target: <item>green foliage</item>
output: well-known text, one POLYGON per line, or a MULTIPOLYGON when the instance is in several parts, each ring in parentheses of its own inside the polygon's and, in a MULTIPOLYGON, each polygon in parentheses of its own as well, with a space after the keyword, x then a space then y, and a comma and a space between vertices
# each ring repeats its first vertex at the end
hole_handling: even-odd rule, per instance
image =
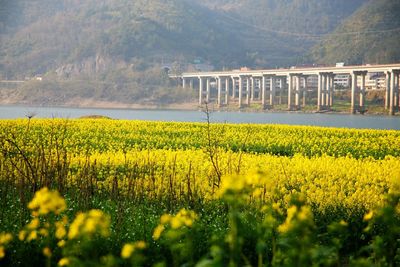
POLYGON ((284 32, 316 34, 331 32, 341 20, 349 15, 366 0, 346 1, 278 1, 274 0, 264 1, 225 1, 221 0, 216 2, 187 0, 151 1, 106 0, 99 3, 93 0, 85 1, 52 1, 46 0, 34 1, 19 0, 12 4, 7 2, 1 5, 0 12, 8 14, 0 19, 0 26, 8 30, 0 44, 0 66, 4 64, 0 71, 7 72, 7 77, 23 77, 27 75, 43 74, 69 63, 80 64, 89 58, 98 56, 111 57, 113 61, 122 60, 128 63, 135 58, 141 58, 149 62, 182 58, 189 63, 196 57, 208 61, 219 67, 236 67, 241 65, 260 66, 271 66, 296 64, 306 50, 314 43, 313 39, 304 38, 284 32), (209 9, 211 5, 217 9, 209 9))
POLYGON ((398 19, 400 15, 400 2, 396 0, 374 0, 368 2, 342 23, 335 31, 316 46, 312 51, 313 58, 317 61, 325 64, 329 63, 332 64, 336 62, 344 62, 348 64, 378 63, 383 64, 397 62, 400 60, 400 53, 398 47, 398 41, 400 38, 400 20, 398 19))

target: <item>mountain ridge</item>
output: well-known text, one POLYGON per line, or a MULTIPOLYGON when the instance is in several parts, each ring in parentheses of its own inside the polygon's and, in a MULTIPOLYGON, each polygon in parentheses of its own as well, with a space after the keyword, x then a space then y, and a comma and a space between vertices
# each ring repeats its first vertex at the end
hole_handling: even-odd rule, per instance
MULTIPOLYGON (((328 0, 193 0, 154 0, 150 2, 143 0, 58 0, 17 0, 13 1, 1 0, 0 14, 7 14, 0 17, 0 79, 21 79, 38 76, 44 77, 42 83, 28 82, 19 89, 18 95, 35 103, 42 103, 44 97, 36 98, 32 92, 46 92, 54 98, 56 104, 66 97, 88 97, 91 92, 96 99, 129 102, 149 101, 153 103, 162 102, 186 101, 192 95, 179 91, 162 70, 167 66, 176 72, 194 69, 197 63, 207 64, 219 69, 232 69, 244 66, 252 68, 287 67, 298 65, 329 62, 326 58, 321 57, 318 49, 321 45, 335 41, 329 38, 329 34, 339 32, 341 27, 348 27, 345 22, 377 0, 332 1, 328 0)), ((332 58, 329 63, 336 61, 332 58)))
POLYGON ((353 14, 341 23, 332 34, 328 36, 318 44, 312 48, 310 55, 316 62, 325 63, 344 62, 348 64, 379 64, 400 62, 400 51, 399 47, 400 37, 400 1, 394 0, 371 0, 364 5, 353 14))

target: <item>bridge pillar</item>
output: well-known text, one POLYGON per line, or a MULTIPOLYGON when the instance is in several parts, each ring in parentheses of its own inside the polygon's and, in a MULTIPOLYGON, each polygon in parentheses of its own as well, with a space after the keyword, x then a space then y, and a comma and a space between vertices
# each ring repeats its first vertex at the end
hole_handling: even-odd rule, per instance
POLYGON ((360 73, 361 78, 360 93, 360 105, 359 110, 361 113, 365 112, 365 89, 365 78, 367 74, 367 72, 364 72, 360 73))
POLYGON ((288 76, 288 110, 292 110, 293 108, 292 98, 293 84, 293 76, 294 75, 290 74, 288 76))
POLYGON ((250 77, 246 77, 246 105, 248 105, 249 107, 250 103, 250 96, 251 90, 250 77))
POLYGON ((211 94, 210 89, 210 79, 208 76, 206 79, 206 102, 209 103, 210 101, 210 92, 211 94))
POLYGON ((395 81, 396 85, 395 96, 395 102, 396 110, 398 113, 400 106, 400 86, 399 82, 400 78, 399 80, 400 71, 398 72, 397 72, 395 76, 396 78, 396 83, 395 81))
POLYGON ((266 77, 267 76, 263 75, 261 83, 261 93, 262 109, 264 110, 266 107, 266 77))
POLYGON ((242 76, 239 76, 239 93, 238 100, 239 108, 242 108, 243 105, 242 100, 243 102, 242 96, 243 98, 243 80, 242 76))
POLYGON ((400 110, 400 70, 397 74, 397 101, 398 99, 397 107, 397 111, 400 111, 399 108, 400 110))
POLYGON ((330 100, 329 104, 331 108, 332 107, 334 102, 334 97, 335 87, 334 80, 335 74, 332 73, 330 77, 330 87, 331 89, 330 100))
POLYGON ((395 86, 395 74, 392 70, 390 77, 390 95, 389 100, 390 98, 389 105, 389 113, 390 115, 394 115, 395 113, 394 104, 395 86))
POLYGON ((232 81, 232 99, 234 100, 236 97, 236 88, 237 90, 236 85, 236 81, 234 77, 231 77, 232 81))
POLYGON ((189 85, 190 89, 193 89, 194 85, 193 84, 194 82, 192 78, 191 78, 189 82, 189 85))
POLYGON ((199 105, 201 106, 203 103, 203 78, 199 77, 198 76, 199 80, 199 105))
POLYGON ((307 80, 308 76, 303 76, 303 92, 302 107, 304 108, 306 107, 306 103, 307 93, 308 87, 307 80))
POLYGON ((320 73, 318 75, 318 84, 317 101, 317 107, 318 111, 321 111, 322 109, 322 98, 323 82, 323 75, 324 74, 320 73))
POLYGON ((295 110, 300 109, 300 101, 301 85, 301 77, 298 75, 297 74, 294 78, 296 83, 295 98, 295 110))
POLYGON ((258 89, 258 100, 260 100, 261 102, 262 98, 262 78, 259 78, 258 89))
POLYGON ((229 101, 229 92, 230 88, 229 90, 230 84, 230 78, 226 77, 228 78, 225 78, 225 103, 228 107, 229 101))
POLYGON ((282 103, 282 99, 286 85, 286 81, 285 77, 282 77, 280 80, 280 86, 279 101, 280 106, 282 103))
POLYGON ((222 103, 222 101, 221 103, 222 97, 221 98, 222 94, 222 79, 221 77, 217 77, 216 79, 217 83, 217 104, 220 109, 222 103))
POLYGON ((358 80, 357 82, 358 76, 356 72, 353 72, 351 75, 352 80, 351 95, 351 111, 349 111, 353 114, 355 114, 357 110, 356 99, 356 91, 358 90, 357 86, 358 80))
POLYGON ((255 81, 253 75, 250 79, 251 89, 251 96, 250 100, 253 101, 254 101, 255 89, 255 81))
POLYGON ((270 81, 270 106, 272 109, 275 104, 276 90, 276 78, 273 76, 271 76, 270 81))
POLYGON ((182 87, 185 88, 186 88, 186 79, 184 78, 182 78, 182 87))
POLYGON ((386 84, 385 97, 385 108, 386 110, 389 109, 390 103, 390 93, 391 77, 391 73, 392 72, 388 71, 384 74, 386 75, 386 79, 385 84, 386 84))
POLYGON ((321 99, 321 103, 322 109, 326 109, 326 89, 327 91, 326 83, 327 77, 325 72, 322 76, 322 84, 321 99))
POLYGON ((331 79, 332 75, 331 73, 327 73, 326 76, 326 90, 325 101, 325 105, 328 110, 330 110, 331 106, 332 89, 331 85, 332 87, 331 79))
POLYGON ((390 115, 394 115, 398 110, 399 106, 399 71, 392 70, 391 74, 390 85, 390 100, 389 113, 390 115))

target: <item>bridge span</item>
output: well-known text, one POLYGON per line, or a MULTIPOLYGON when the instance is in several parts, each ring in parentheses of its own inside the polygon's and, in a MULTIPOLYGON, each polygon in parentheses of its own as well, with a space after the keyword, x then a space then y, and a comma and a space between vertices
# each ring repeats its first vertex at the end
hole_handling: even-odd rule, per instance
POLYGON ((367 73, 379 73, 385 76, 385 107, 392 116, 399 111, 400 102, 399 91, 399 84, 400 64, 388 64, 386 65, 373 65, 351 66, 293 68, 287 69, 244 70, 184 73, 169 77, 178 79, 181 84, 185 89, 188 85, 192 88, 197 84, 199 92, 199 105, 210 103, 213 97, 219 107, 227 105, 232 101, 242 108, 253 103, 259 103, 263 109, 271 109, 277 104, 282 104, 282 98, 287 102, 288 110, 297 110, 306 105, 307 93, 317 94, 317 111, 330 110, 334 101, 334 75, 349 75, 351 82, 351 99, 350 112, 354 114, 357 112, 364 113, 366 108, 365 101, 366 90, 365 81, 367 73), (308 85, 308 77, 314 77, 317 81, 317 85, 313 88, 308 85), (214 95, 210 92, 212 87, 216 88, 214 95))

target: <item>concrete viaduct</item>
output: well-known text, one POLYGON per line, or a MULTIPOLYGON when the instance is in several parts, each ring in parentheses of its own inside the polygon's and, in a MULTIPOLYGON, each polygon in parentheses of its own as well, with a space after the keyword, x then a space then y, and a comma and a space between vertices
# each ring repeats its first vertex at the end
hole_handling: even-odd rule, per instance
POLYGON ((351 113, 361 112, 365 112, 365 78, 368 73, 384 73, 386 77, 385 107, 392 116, 399 111, 400 100, 399 93, 399 84, 400 64, 392 64, 388 65, 374 65, 352 66, 300 68, 280 69, 252 70, 228 71, 202 72, 184 73, 178 76, 169 76, 172 78, 178 78, 184 88, 189 87, 194 88, 194 84, 198 85, 199 106, 210 102, 211 98, 211 83, 217 88, 216 101, 219 107, 226 105, 231 101, 237 102, 239 109, 251 103, 261 103, 262 109, 271 109, 282 100, 282 94, 286 93, 288 110, 298 110, 305 105, 307 92, 310 92, 310 88, 307 82, 307 77, 312 76, 318 77, 317 92, 317 107, 318 111, 328 110, 332 107, 334 99, 333 95, 335 75, 343 74, 351 76, 351 113))

